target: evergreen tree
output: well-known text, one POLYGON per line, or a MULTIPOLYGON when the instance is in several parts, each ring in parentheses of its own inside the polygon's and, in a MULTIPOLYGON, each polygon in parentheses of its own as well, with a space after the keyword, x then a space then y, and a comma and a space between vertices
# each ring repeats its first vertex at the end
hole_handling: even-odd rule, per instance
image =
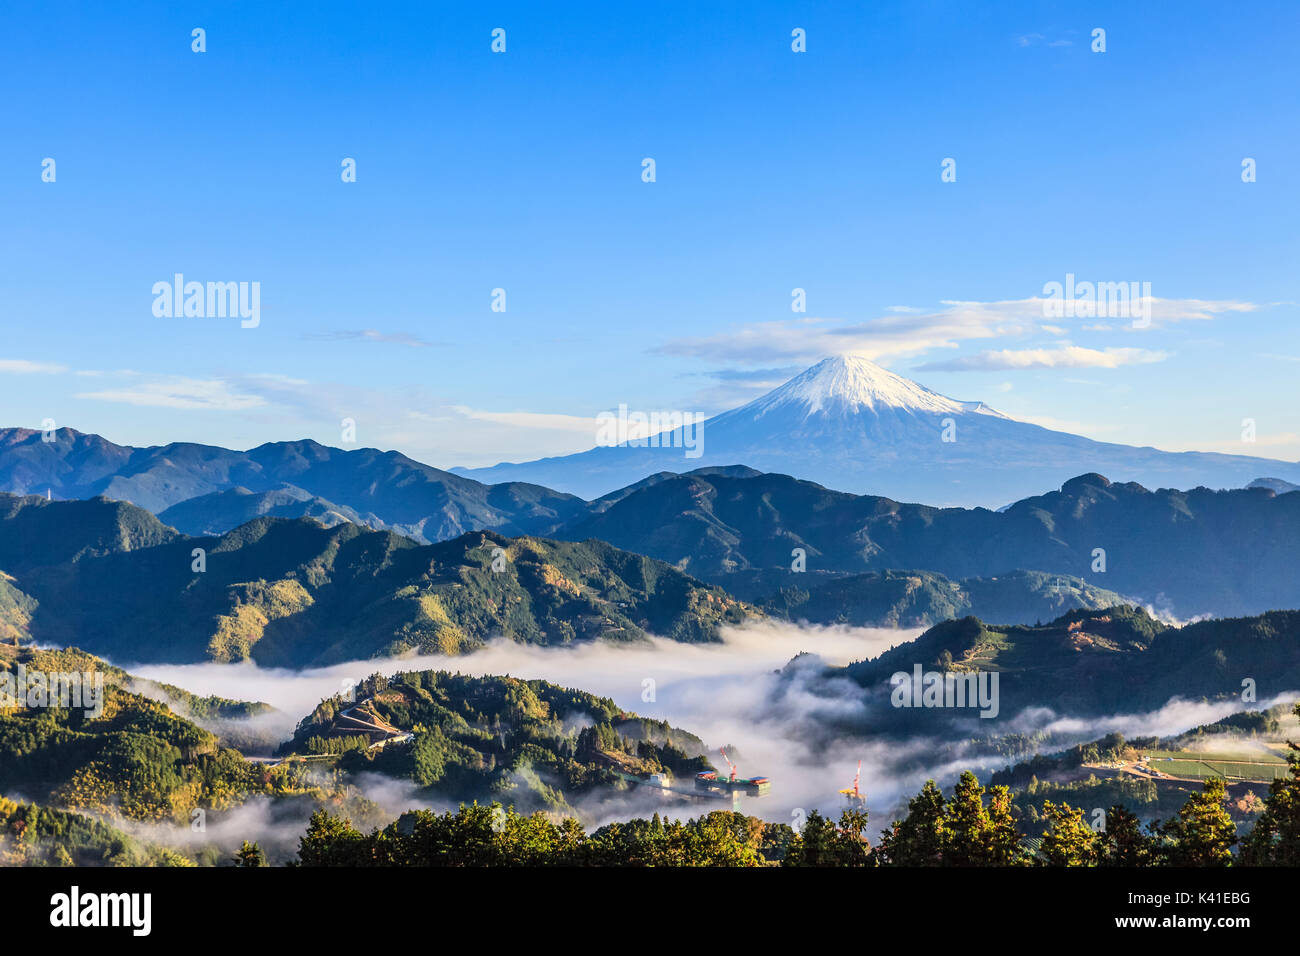
POLYGON ((984 790, 973 773, 966 771, 961 776, 952 797, 944 807, 941 852, 944 865, 957 866, 1005 866, 1024 862, 1024 854, 1020 847, 1020 837, 1011 814, 1009 790, 1003 785, 990 789, 990 805, 986 807, 983 800, 984 790))
POLYGON ((1202 793, 1192 795, 1180 810, 1177 817, 1163 826, 1161 830, 1167 841, 1163 849, 1168 864, 1176 866, 1228 866, 1233 860, 1231 848, 1237 842, 1236 827, 1226 809, 1226 788, 1222 778, 1212 778, 1206 781, 1202 793))
MULTIPOLYGON (((1264 811, 1259 815, 1251 832, 1242 845, 1241 862, 1246 865, 1265 866, 1300 866, 1300 744, 1290 741, 1291 752, 1287 757, 1290 768, 1290 778, 1277 778, 1271 784, 1264 811)), ((1295 715, 1300 718, 1300 702, 1294 708, 1295 715)))
POLYGON ((865 836, 868 816, 865 811, 846 809, 841 815, 839 826, 814 809, 807 818, 801 831, 792 837, 782 862, 784 866, 825 867, 866 866, 875 864, 870 845, 865 836))
POLYGON ((1004 866, 1025 865, 1028 861, 1026 852, 1021 843, 1022 836, 1014 820, 1010 789, 1005 786, 994 786, 989 789, 989 854, 985 865, 1004 866))
POLYGON ((1085 820, 1083 810, 1073 808, 1066 804, 1058 806, 1047 800, 1043 806, 1043 815, 1047 822, 1047 829, 1042 840, 1041 851, 1047 866, 1093 866, 1097 864, 1101 855, 1102 839, 1085 820))
POLYGON ((234 855, 234 866, 239 867, 266 867, 266 863, 264 855, 257 842, 251 844, 247 841, 243 841, 240 850, 234 855))
POLYGON ((1142 867, 1154 864, 1156 850, 1156 838, 1148 832, 1144 832, 1136 815, 1122 806, 1116 805, 1107 810, 1105 830, 1100 839, 1100 864, 1104 866, 1127 867, 1142 867))
POLYGON ((880 855, 889 864, 905 866, 937 866, 943 863, 944 817, 944 797, 933 780, 928 780, 918 795, 909 802, 907 818, 893 823, 891 829, 881 834, 880 855))
POLYGON ((300 840, 299 859, 302 866, 353 866, 366 865, 371 862, 367 838, 353 827, 349 820, 337 818, 322 809, 313 813, 307 831, 300 840))

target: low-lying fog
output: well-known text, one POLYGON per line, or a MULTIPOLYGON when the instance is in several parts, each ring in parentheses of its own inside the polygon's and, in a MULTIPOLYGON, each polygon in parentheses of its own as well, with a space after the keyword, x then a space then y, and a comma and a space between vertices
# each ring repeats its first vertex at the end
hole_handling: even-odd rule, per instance
MULTIPOLYGON (((475 675, 500 674, 543 680, 609 697, 626 710, 661 719, 701 737, 709 747, 714 766, 724 766, 716 750, 727 745, 743 776, 766 775, 773 780, 770 796, 742 799, 741 810, 772 820, 789 822, 813 808, 837 816, 843 804, 837 791, 851 785, 858 761, 862 761, 862 785, 871 811, 873 835, 930 776, 947 784, 963 769, 1000 769, 1008 760, 944 747, 952 743, 920 736, 902 743, 865 738, 825 740, 826 717, 850 718, 864 714, 862 689, 844 678, 828 682, 816 675, 818 668, 798 668, 793 679, 779 680, 775 673, 800 652, 811 652, 830 665, 869 658, 916 637, 921 630, 804 626, 769 622, 724 631, 722 644, 690 645, 658 639, 632 645, 585 643, 558 649, 500 641, 461 657, 426 656, 360 661, 312 670, 263 669, 251 663, 134 667, 139 676, 176 685, 199 694, 269 702, 278 712, 255 720, 268 739, 283 739, 320 700, 371 674, 436 668, 475 675)), ((1174 700, 1154 712, 1081 720, 1040 708, 1019 712, 1008 709, 985 732, 996 735, 1051 730, 1083 742, 1117 730, 1127 737, 1172 735, 1247 707, 1235 702, 1208 704, 1174 700)), ((405 783, 374 780, 364 785, 366 793, 394 814, 408 806, 434 806, 405 783)), ((629 815, 627 802, 607 806, 606 795, 596 795, 579 808, 589 824, 629 815)), ((693 815, 725 805, 696 801, 673 805, 675 815, 693 815)), ((244 810, 242 824, 269 822, 270 811, 259 806, 244 810)), ((663 808, 661 795, 649 794, 637 814, 663 808)), ((1262 701, 1249 706, 1258 710, 1273 703, 1262 701)))

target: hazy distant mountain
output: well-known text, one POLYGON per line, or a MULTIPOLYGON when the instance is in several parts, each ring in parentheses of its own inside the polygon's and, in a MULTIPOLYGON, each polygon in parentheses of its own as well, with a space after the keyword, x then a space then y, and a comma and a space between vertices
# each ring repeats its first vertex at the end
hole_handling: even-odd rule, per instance
POLYGON ((1263 488, 1271 490, 1277 494, 1283 494, 1295 491, 1300 490, 1300 484, 1296 484, 1276 478, 1257 478, 1249 483, 1246 487, 1251 488, 1263 488))
POLYGON ((1270 609, 1300 607, 1300 578, 1294 567, 1295 542, 1300 539, 1300 495, 1277 495, 1266 489, 1151 491, 1137 484, 1116 484, 1097 474, 1068 480, 1059 491, 1021 500, 1003 511, 944 509, 834 491, 780 474, 749 477, 690 475, 661 479, 562 529, 561 536, 579 539, 594 537, 668 562, 697 577, 747 595, 756 587, 744 580, 758 573, 767 594, 781 586, 809 588, 815 573, 857 574, 894 569, 929 569, 953 579, 997 576, 1020 568, 1063 574, 1182 615, 1258 613, 1270 609), (803 550, 806 573, 792 572, 796 549, 803 550))
POLYGON ((254 492, 242 487, 195 497, 172 506, 158 514, 161 521, 187 534, 196 535, 219 535, 253 519, 262 516, 287 518, 312 517, 327 526, 350 522, 381 530, 389 530, 389 525, 373 513, 361 514, 353 509, 315 496, 299 488, 287 486, 272 491, 254 492))
POLYGON ((765 396, 702 423, 702 456, 688 459, 680 440, 675 447, 599 447, 576 455, 453 472, 484 481, 530 481, 593 499, 658 472, 741 463, 756 469, 808 479, 834 489, 934 504, 995 507, 1057 486, 1083 472, 1103 473, 1118 481, 1135 481, 1150 487, 1239 487, 1264 472, 1300 481, 1300 464, 1213 453, 1174 453, 1096 441, 1011 419, 980 402, 953 400, 858 357, 840 356, 822 361, 765 396))
MULTIPOLYGON (((1003 577, 1003 620, 1026 621, 1059 609, 1056 586, 1027 578, 1008 585, 1006 575, 1017 570, 1074 576, 1094 589, 1138 600, 1178 615, 1245 614, 1300 605, 1300 578, 1291 573, 1293 543, 1300 538, 1300 496, 1275 493, 1285 479, 1257 479, 1253 488, 1150 491, 1135 483, 1113 483, 1097 474, 1071 478, 1056 491, 1020 500, 999 510, 947 508, 848 493, 739 464, 706 464, 684 474, 658 470, 590 502, 537 485, 517 482, 487 485, 375 449, 340 451, 308 441, 270 444, 242 452, 188 443, 133 450, 63 428, 49 444, 33 430, 0 430, 0 483, 38 492, 54 486, 57 497, 105 494, 152 502, 163 522, 128 509, 56 510, 58 526, 38 535, 17 534, 18 555, 0 540, 0 570, 19 577, 11 586, 37 601, 19 572, 26 567, 76 560, 78 547, 92 554, 170 540, 176 531, 220 536, 259 517, 316 518, 328 526, 348 522, 422 541, 449 540, 477 530, 577 541, 597 539, 662 561, 756 603, 767 603, 783 588, 810 590, 816 580, 791 571, 796 547, 803 549, 809 574, 860 575, 875 571, 935 572, 947 579, 910 603, 863 579, 863 592, 838 619, 872 622, 916 614, 971 613, 980 606, 957 593, 969 579, 1003 577), (1104 550, 1106 571, 1094 570, 1097 549, 1104 550)), ((753 416, 789 419, 798 402, 811 409, 879 427, 888 420, 909 441, 930 413, 953 416, 958 405, 977 422, 1022 427, 982 406, 957 404, 861 361, 841 360, 810 371, 749 408, 753 416)), ((42 514, 43 497, 6 502, 27 522, 42 514)), ((801 614, 830 613, 830 606, 809 596, 801 614)), ((602 453, 646 452, 652 449, 607 448, 602 453)), ((1015 459, 1009 451, 994 457, 1000 465, 1015 459)), ((1250 468, 1277 465, 1246 458, 1250 468)), ((1096 605, 1078 591, 1080 606, 1096 605)))
POLYGON ((304 514, 329 519, 331 510, 347 520, 373 518, 381 525, 418 540, 439 541, 476 529, 490 528, 506 534, 541 533, 580 511, 585 503, 574 496, 531 485, 514 483, 489 486, 419 463, 398 453, 367 449, 346 451, 306 441, 270 443, 243 452, 192 443, 175 443, 161 447, 131 448, 65 428, 55 431, 55 442, 45 442, 40 431, 13 428, 0 430, 0 490, 20 495, 52 493, 54 498, 89 498, 99 495, 130 502, 160 515, 182 502, 194 503, 169 515, 189 527, 213 531, 228 531, 258 513, 304 514), (304 507, 291 505, 291 497, 319 499, 304 507), (251 500, 239 490, 270 496, 251 500), (220 492, 234 492, 220 498, 205 497, 220 492))

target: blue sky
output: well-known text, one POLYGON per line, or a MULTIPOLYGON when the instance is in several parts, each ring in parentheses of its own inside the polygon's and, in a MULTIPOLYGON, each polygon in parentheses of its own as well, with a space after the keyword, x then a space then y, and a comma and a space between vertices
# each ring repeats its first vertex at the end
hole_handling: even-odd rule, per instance
POLYGON ((833 351, 858 351, 943 393, 1103 440, 1298 459, 1300 96, 1294 53, 1300 6, 1198 4, 934 3, 566 5, 568 13, 518 4, 131 4, 10 4, 0 34, 6 134, 0 138, 0 275, 7 298, 0 354, 0 424, 37 427, 45 419, 135 445, 190 439, 238 447, 304 436, 339 445, 341 418, 356 419, 358 444, 399 449, 438 466, 485 464, 589 448, 597 413, 618 407, 717 411, 746 400, 833 351), (1142 330, 1122 321, 1044 320, 1035 296, 1070 272, 1081 280, 1151 282, 1155 321, 1142 330), (190 280, 260 282, 261 322, 154 316, 152 286, 180 271, 190 280), (1257 443, 1240 442, 1242 418, 1257 421, 1257 443), (941 160, 957 160, 957 182, 941 183, 941 160), (206 29, 207 52, 191 52, 192 28, 206 29), (340 181, 343 158, 357 160, 357 182, 340 181), (807 313, 790 311, 794 287, 806 289, 807 313), (806 30, 807 53, 791 52, 793 28, 806 30), (1241 182, 1243 158, 1257 161, 1257 182, 1241 182), (506 53, 491 52, 491 30, 506 30, 506 53), (56 182, 41 182, 43 158, 56 160, 56 182), (494 288, 506 289, 506 312, 490 310, 494 288), (656 182, 642 182, 643 158, 656 160, 656 182), (1106 52, 1090 50, 1096 27, 1106 30, 1106 52))

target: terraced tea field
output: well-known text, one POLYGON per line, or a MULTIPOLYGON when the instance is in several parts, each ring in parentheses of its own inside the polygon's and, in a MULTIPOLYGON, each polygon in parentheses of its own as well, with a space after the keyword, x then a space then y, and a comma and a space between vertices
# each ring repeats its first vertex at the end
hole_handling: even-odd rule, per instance
POLYGON ((1224 777, 1230 779, 1266 782, 1289 775, 1289 766, 1281 756, 1261 753, 1244 756, 1240 754, 1221 754, 1184 751, 1151 751, 1144 765, 1152 770, 1171 777, 1190 779, 1207 779, 1213 777, 1224 777))

